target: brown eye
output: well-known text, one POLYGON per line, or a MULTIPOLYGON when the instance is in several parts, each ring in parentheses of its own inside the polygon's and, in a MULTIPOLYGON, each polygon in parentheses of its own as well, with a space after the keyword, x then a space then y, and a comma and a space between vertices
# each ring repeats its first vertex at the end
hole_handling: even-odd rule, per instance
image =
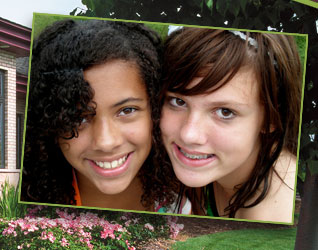
POLYGON ((81 130, 85 128, 89 123, 91 119, 91 117, 83 117, 78 127, 79 130, 81 130))
POLYGON ((120 111, 119 116, 123 116, 128 115, 135 112, 137 109, 136 108, 128 107, 129 108, 125 108, 120 111))
POLYGON ((180 98, 172 97, 171 97, 169 101, 172 106, 179 107, 185 106, 186 103, 181 99, 180 98))
POLYGON ((231 119, 235 117, 235 114, 230 109, 224 108, 218 108, 220 109, 216 110, 216 114, 222 119, 231 119))

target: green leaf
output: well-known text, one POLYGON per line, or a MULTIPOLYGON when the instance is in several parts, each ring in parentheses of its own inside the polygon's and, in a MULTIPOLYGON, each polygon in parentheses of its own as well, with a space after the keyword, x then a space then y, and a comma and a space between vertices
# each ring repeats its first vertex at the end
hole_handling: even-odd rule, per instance
POLYGON ((271 22, 274 27, 277 23, 277 22, 281 21, 280 20, 279 16, 280 18, 279 12, 275 11, 267 11, 263 14, 266 14, 267 17, 271 22))
POLYGON ((69 14, 74 16, 77 10, 77 6, 73 11, 69 12, 71 13, 69 14))
POLYGON ((238 28, 242 25, 239 24, 244 23, 244 21, 245 19, 241 17, 237 17, 236 19, 235 17, 233 24, 232 22, 232 27, 234 28, 238 28))
POLYGON ((307 85, 307 90, 310 91, 314 86, 313 81, 310 81, 307 85))
POLYGON ((240 5, 240 6, 243 12, 245 10, 248 0, 241 0, 239 1, 240 5))
POLYGON ((202 0, 192 0, 193 2, 196 6, 200 6, 202 2, 202 0))
POLYGON ((212 10, 213 8, 213 0, 206 0, 206 4, 209 9, 212 10))
POLYGON ((306 15, 307 14, 306 11, 305 5, 296 3, 295 3, 291 5, 293 10, 297 16, 299 18, 300 18, 306 15))
POLYGON ((312 160, 308 162, 308 167, 309 169, 311 174, 318 174, 318 160, 312 160))
POLYGON ((232 0, 228 6, 227 5, 228 9, 227 10, 232 13, 236 18, 238 14, 239 14, 240 8, 240 1, 234 0, 232 0))
POLYGON ((223 16, 225 16, 225 14, 227 10, 227 1, 222 0, 218 0, 216 3, 216 10, 223 16))
POLYGON ((93 0, 82 0, 82 4, 86 6, 87 6, 87 8, 91 10, 95 10, 95 5, 93 0))

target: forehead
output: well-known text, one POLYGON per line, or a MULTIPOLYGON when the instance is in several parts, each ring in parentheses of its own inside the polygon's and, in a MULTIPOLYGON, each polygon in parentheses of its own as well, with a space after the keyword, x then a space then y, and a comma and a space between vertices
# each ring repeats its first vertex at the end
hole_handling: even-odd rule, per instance
MULTIPOLYGON (((215 90, 211 89, 199 95, 206 97, 213 102, 235 102, 250 105, 254 104, 259 103, 259 86, 258 81, 256 75, 253 70, 246 67, 243 67, 236 73, 232 79, 217 89, 215 90)), ((203 77, 194 77, 188 86, 189 90, 199 84, 203 77)))
POLYGON ((99 98, 109 100, 117 99, 129 95, 147 96, 145 84, 140 74, 140 71, 137 65, 133 62, 129 62, 121 60, 114 60, 100 64, 95 65, 84 71, 84 78, 90 85, 94 91, 94 100, 99 98))

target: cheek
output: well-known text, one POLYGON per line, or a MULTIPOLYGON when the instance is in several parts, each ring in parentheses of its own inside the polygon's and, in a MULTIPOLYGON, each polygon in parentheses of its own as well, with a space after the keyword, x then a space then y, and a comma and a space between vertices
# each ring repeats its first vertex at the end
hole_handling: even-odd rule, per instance
POLYGON ((77 144, 73 142, 73 138, 72 140, 60 140, 59 143, 60 148, 64 156, 68 162, 72 165, 73 161, 74 163, 75 153, 77 149, 76 144, 77 146, 77 144))
POLYGON ((162 139, 165 139, 165 137, 169 137, 175 135, 177 135, 177 131, 178 131, 180 126, 179 126, 182 120, 182 119, 179 115, 174 112, 172 112, 166 108, 164 107, 163 107, 160 120, 160 126, 161 132, 164 138, 162 139))
POLYGON ((239 157, 246 154, 250 154, 253 150, 257 148, 259 142, 258 137, 259 139, 259 133, 258 129, 253 128, 242 122, 238 125, 234 127, 224 128, 219 127, 215 129, 213 139, 211 136, 210 139, 213 143, 220 151, 225 152, 231 154, 235 154, 239 156, 239 157))
POLYGON ((122 132, 129 143, 140 146, 141 147, 149 148, 151 147, 152 139, 152 122, 149 114, 149 117, 147 116, 141 118, 133 123, 129 124, 127 124, 123 127, 122 128, 122 132))
POLYGON ((64 156, 70 164, 74 163, 85 149, 87 146, 87 141, 84 135, 77 137, 70 140, 59 139, 59 145, 62 152, 64 156))

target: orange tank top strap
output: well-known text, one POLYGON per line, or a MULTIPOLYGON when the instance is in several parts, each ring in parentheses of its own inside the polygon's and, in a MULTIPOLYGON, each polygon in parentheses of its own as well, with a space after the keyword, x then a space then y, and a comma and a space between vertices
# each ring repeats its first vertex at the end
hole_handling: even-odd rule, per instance
POLYGON ((82 206, 82 204, 79 190, 77 181, 76 174, 73 168, 72 172, 73 170, 73 180, 72 184, 75 191, 75 195, 74 197, 76 204, 76 206, 82 206))

